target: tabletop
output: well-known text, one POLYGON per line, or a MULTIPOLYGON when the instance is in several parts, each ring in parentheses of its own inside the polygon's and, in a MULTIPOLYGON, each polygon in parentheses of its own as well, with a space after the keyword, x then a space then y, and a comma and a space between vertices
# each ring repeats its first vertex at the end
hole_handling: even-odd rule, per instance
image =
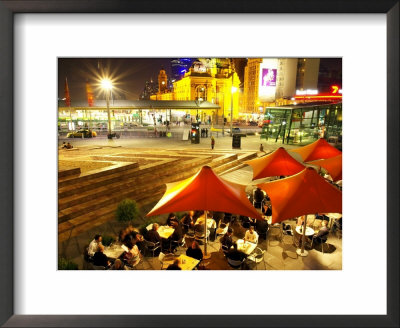
MULTIPOLYGON (((208 229, 212 228, 216 228, 216 222, 215 220, 211 218, 207 218, 207 227, 208 229)), ((204 216, 202 216, 198 218, 196 222, 196 226, 198 224, 203 224, 204 226, 204 216)))
POLYGON ((162 262, 167 266, 173 263, 175 259, 179 259, 180 261, 180 265, 179 265, 182 270, 192 270, 197 266, 200 261, 191 257, 190 257, 183 254, 178 257, 165 257, 168 258, 162 262))
POLYGON ((340 213, 326 213, 324 214, 330 218, 336 219, 340 219, 342 216, 342 214, 340 213))
POLYGON ((246 241, 245 243, 243 239, 238 239, 236 243, 237 243, 237 249, 242 252, 246 254, 246 255, 250 255, 255 249, 257 246, 257 244, 250 242, 246 241))
MULTIPOLYGON (((314 231, 311 227, 306 227, 306 230, 305 235, 308 236, 314 235, 315 232, 314 231)), ((301 235, 302 235, 302 228, 304 227, 300 226, 296 226, 296 232, 301 235)))
POLYGON ((119 245, 113 245, 105 247, 104 246, 104 251, 103 253, 109 258, 113 259, 117 259, 124 253, 124 249, 119 245))
POLYGON ((173 234, 175 229, 171 227, 167 226, 160 226, 157 231, 159 234, 161 238, 167 239, 173 234))

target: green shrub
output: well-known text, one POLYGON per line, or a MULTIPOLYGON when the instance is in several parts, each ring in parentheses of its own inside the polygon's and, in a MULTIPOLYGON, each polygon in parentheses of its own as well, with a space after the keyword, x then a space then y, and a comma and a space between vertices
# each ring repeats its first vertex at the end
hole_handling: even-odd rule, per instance
POLYGON ((109 246, 113 243, 114 243, 116 239, 112 236, 108 235, 104 235, 103 237, 102 235, 102 244, 105 246, 109 246))
POLYGON ((118 204, 115 215, 118 222, 128 222, 131 224, 138 218, 139 212, 138 206, 134 200, 126 199, 124 199, 118 204))
POLYGON ((61 270, 78 270, 78 265, 74 262, 67 259, 63 257, 59 257, 58 262, 58 269, 61 270))

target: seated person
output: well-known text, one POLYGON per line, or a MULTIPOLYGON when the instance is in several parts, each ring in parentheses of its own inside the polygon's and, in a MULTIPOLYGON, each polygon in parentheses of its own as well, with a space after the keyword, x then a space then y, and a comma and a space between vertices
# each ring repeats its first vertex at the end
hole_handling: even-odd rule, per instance
POLYGON ((96 252, 97 252, 99 245, 103 244, 102 243, 102 236, 98 234, 97 233, 94 237, 94 238, 90 243, 88 247, 88 255, 92 257, 93 257, 96 252))
POLYGON ((180 226, 177 222, 172 222, 172 226, 174 229, 174 231, 172 235, 170 236, 168 241, 172 244, 170 244, 172 250, 174 250, 182 240, 183 236, 183 234, 182 230, 180 226), (176 243, 171 243, 173 241, 176 243))
POLYGON ((103 252, 104 252, 104 246, 101 244, 99 244, 97 252, 94 254, 93 259, 93 264, 96 266, 102 266, 106 268, 107 268, 110 266, 110 262, 107 257, 103 252))
POLYGON ((140 252, 136 244, 131 243, 133 242, 129 242, 125 245, 128 247, 129 251, 124 253, 122 256, 122 260, 127 264, 132 267, 136 265, 140 262, 140 252))
POLYGON ((170 213, 168 216, 166 223, 166 225, 171 226, 172 226, 172 222, 174 222, 178 223, 178 221, 174 213, 170 213))
POLYGON ((157 223, 153 223, 152 228, 149 232, 148 232, 146 237, 149 242, 155 243, 160 242, 161 244, 161 238, 158 232, 159 224, 157 223))
POLYGON ((187 249, 186 254, 188 256, 196 259, 200 261, 203 259, 203 253, 198 244, 197 241, 193 241, 193 242, 189 248, 187 249))
POLYGON ((233 244, 233 248, 231 248, 228 252, 226 256, 230 259, 234 261, 243 261, 246 257, 246 255, 242 252, 238 251, 237 246, 237 244, 233 244))
POLYGON ((192 227, 194 226, 194 221, 195 223, 194 216, 194 211, 189 211, 189 213, 188 213, 183 217, 181 223, 182 221, 182 224, 192 227))
POLYGON ((328 221, 326 220, 322 220, 322 225, 320 229, 317 234, 312 237, 314 243, 320 243, 327 240, 329 232, 329 230, 327 226, 328 225, 328 221))
POLYGON ((221 239, 221 244, 223 245, 229 250, 232 246, 234 244, 232 238, 233 233, 233 229, 230 227, 229 227, 227 232, 221 239))
POLYGON ((180 261, 181 260, 177 259, 172 263, 174 264, 170 264, 167 268, 166 270, 181 270, 180 265, 179 267, 180 263, 180 261))
POLYGON ((254 227, 252 226, 250 226, 249 230, 247 230, 245 234, 244 241, 248 241, 257 244, 258 242, 258 236, 257 232, 254 231, 254 227))
POLYGON ((65 148, 67 149, 71 149, 74 147, 68 142, 65 148))

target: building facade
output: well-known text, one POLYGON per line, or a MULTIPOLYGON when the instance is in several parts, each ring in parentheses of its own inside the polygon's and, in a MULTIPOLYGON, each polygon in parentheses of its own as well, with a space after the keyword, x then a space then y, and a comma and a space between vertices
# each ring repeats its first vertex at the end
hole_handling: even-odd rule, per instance
POLYGON ((205 58, 194 62, 190 68, 180 80, 173 82, 173 91, 164 93, 159 93, 150 97, 154 100, 194 100, 199 102, 206 101, 218 105, 221 109, 217 111, 209 112, 189 113, 192 115, 200 115, 199 120, 204 121, 210 119, 213 123, 220 124, 225 121, 230 122, 232 113, 233 120, 237 119, 239 115, 239 91, 240 81, 238 76, 234 69, 232 62, 228 59, 220 58, 205 58))
POLYGON ((315 58, 306 59, 290 58, 249 58, 244 72, 243 106, 242 111, 245 113, 263 113, 266 107, 289 105, 293 103, 292 98, 296 93, 297 89, 301 90, 306 89, 316 89, 318 83, 319 59, 315 58))

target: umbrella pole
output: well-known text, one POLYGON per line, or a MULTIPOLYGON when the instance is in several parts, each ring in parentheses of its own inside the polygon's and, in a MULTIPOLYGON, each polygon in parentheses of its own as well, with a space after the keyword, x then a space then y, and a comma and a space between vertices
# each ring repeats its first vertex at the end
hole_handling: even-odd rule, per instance
POLYGON ((305 235, 306 229, 307 215, 305 215, 305 219, 303 224, 303 228, 302 241, 301 249, 297 249, 296 253, 301 256, 304 257, 308 255, 308 251, 304 249, 305 245, 305 235))
POLYGON ((207 253, 207 231, 208 233, 207 226, 207 218, 208 218, 207 214, 208 214, 206 210, 205 212, 205 221, 204 225, 205 229, 205 237, 204 250, 204 254, 203 259, 208 259, 212 256, 208 254, 207 253))

